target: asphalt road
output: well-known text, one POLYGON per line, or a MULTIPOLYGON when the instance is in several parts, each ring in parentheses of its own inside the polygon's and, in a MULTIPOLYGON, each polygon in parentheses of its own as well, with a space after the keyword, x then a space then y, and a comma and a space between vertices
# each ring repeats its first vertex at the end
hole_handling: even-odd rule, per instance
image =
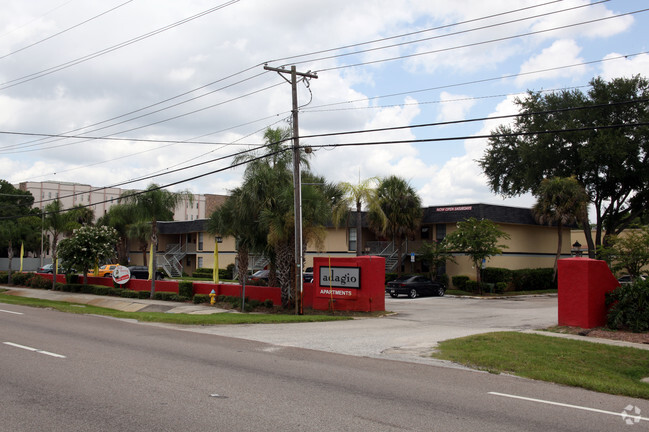
POLYGON ((96 316, 75 315, 11 305, 0 305, 0 429, 10 431, 249 431, 272 430, 295 431, 321 430, 350 431, 368 430, 375 431, 583 431, 648 430, 648 420, 628 426, 620 415, 628 405, 636 406, 644 413, 649 413, 648 401, 618 397, 518 378, 414 363, 344 355, 142 324, 96 316))

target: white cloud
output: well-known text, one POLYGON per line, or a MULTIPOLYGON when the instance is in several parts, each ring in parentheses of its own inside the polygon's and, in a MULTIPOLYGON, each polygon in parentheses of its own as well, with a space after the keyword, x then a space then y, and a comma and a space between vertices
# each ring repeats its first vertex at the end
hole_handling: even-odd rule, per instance
POLYGON ((555 67, 579 64, 584 62, 583 58, 579 56, 581 49, 574 40, 559 40, 554 42, 551 46, 541 51, 541 53, 531 58, 522 65, 520 69, 520 76, 516 79, 517 85, 523 85, 541 79, 569 78, 576 79, 582 76, 586 73, 586 66, 581 66, 547 71, 542 74, 534 74, 528 75, 529 72, 551 69, 555 67))
POLYGON ((643 54, 636 56, 624 58, 618 58, 622 55, 615 53, 611 53, 604 57, 606 61, 602 64, 601 73, 601 77, 606 80, 610 80, 614 78, 625 77, 629 78, 635 75, 639 74, 645 77, 649 77, 649 54, 643 54))
POLYGON ((476 104, 476 100, 469 97, 471 96, 463 95, 456 95, 446 92, 442 92, 440 95, 440 112, 437 118, 438 121, 442 122, 458 120, 464 120, 472 107, 476 104))

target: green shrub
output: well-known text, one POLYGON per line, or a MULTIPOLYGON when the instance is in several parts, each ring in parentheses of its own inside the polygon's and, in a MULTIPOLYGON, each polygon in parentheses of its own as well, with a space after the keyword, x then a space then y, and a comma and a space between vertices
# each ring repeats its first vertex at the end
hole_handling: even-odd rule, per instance
POLYGON ((74 274, 66 273, 65 277, 66 279, 66 283, 71 284, 75 284, 79 283, 79 276, 78 274, 74 274))
POLYGON ((228 279, 233 280, 235 277, 235 265, 233 264, 228 264, 226 268, 226 274, 225 278, 228 279))
POLYGON ((512 271, 505 268, 488 267, 482 270, 482 281, 488 283, 495 283, 504 282, 506 283, 512 280, 512 271))
POLYGON ((172 296, 173 296, 177 295, 175 293, 167 292, 154 292, 154 294, 153 299, 158 300, 170 301, 172 296))
POLYGON ((649 281, 639 280, 631 284, 625 284, 606 294, 606 303, 610 308, 607 317, 607 324, 610 329, 629 329, 634 332, 642 332, 649 331, 649 281))
POLYGON ((442 283, 446 287, 450 286, 449 285, 449 276, 446 274, 438 274, 435 279, 435 281, 442 283))
POLYGON ((110 294, 113 289, 113 288, 105 286, 88 286, 91 287, 94 294, 99 295, 106 296, 110 294))
POLYGON ((122 289, 120 293, 120 296, 124 298, 138 298, 138 292, 136 291, 126 289, 122 289))
POLYGON ((50 280, 38 275, 35 275, 30 278, 29 282, 29 286, 33 288, 43 289, 47 289, 51 287, 51 280, 50 280))
POLYGON ((453 276, 451 280, 452 280, 453 287, 459 290, 464 290, 466 289, 465 284, 471 279, 467 276, 459 275, 457 276, 453 276))
POLYGON ((495 292, 499 294, 503 294, 505 291, 507 287, 507 283, 505 282, 497 282, 495 285, 495 292))
POLYGON ((530 269, 512 270, 512 283, 514 291, 525 291, 548 290, 557 288, 555 281, 552 280, 553 270, 552 268, 539 268, 535 269, 530 269))
POLYGON ((26 285, 26 283, 28 279, 31 275, 26 273, 21 273, 17 272, 12 274, 12 284, 14 285, 18 285, 22 286, 26 285))
POLYGON ((479 285, 477 281, 471 280, 466 280, 464 284, 464 286, 463 290, 473 293, 478 293, 479 291, 479 285))
POLYGON ((192 298, 194 294, 193 289, 193 283, 190 281, 183 281, 179 282, 179 295, 186 297, 190 299, 192 298))
POLYGON ((398 277, 397 273, 387 272, 385 274, 385 284, 386 284, 394 280, 398 277))
POLYGON ((193 297, 193 303, 195 304, 208 303, 210 302, 210 298, 209 295, 203 294, 195 294, 193 297))
POLYGON ((139 300, 140 299, 149 299, 150 297, 150 291, 137 291, 139 300))
POLYGON ((8 273, 4 272, 0 272, 0 284, 7 284, 8 282, 8 273))
POLYGON ((268 299, 266 299, 263 304, 264 304, 264 307, 269 308, 273 308, 274 305, 272 300, 268 299))

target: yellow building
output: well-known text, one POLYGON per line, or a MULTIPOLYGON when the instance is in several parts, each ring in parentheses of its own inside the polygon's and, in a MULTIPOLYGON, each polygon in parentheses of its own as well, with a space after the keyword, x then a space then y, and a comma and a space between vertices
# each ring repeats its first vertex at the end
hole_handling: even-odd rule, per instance
MULTIPOLYGON (((423 243, 442 239, 455 230, 458 222, 472 217, 491 220, 511 238, 501 242, 507 246, 502 255, 490 258, 483 266, 513 269, 532 268, 549 268, 553 266, 558 240, 557 228, 538 224, 532 216, 531 209, 487 204, 472 204, 459 206, 438 206, 423 209, 423 218, 417 234, 406 240, 402 256, 398 257, 392 239, 381 238, 368 228, 366 221, 363 216, 362 244, 357 245, 356 227, 328 227, 323 251, 314 250, 314 245, 308 244, 305 253, 305 267, 312 266, 314 257, 343 257, 354 256, 359 246, 362 255, 380 255, 386 258, 386 271, 394 272, 400 263, 404 272, 420 272, 429 270, 421 261, 418 252, 423 243)), ((170 222, 159 222, 158 264, 166 269, 173 268, 191 275, 196 268, 214 268, 215 237, 206 232, 206 219, 192 221, 170 222)), ((446 272, 450 276, 465 275, 474 278, 475 272, 468 257, 458 254, 456 258, 457 263, 447 263, 446 272)), ((224 237, 219 246, 219 268, 235 263, 236 254, 235 241, 230 237, 224 237)), ((566 226, 563 230, 562 257, 569 257, 571 253, 571 228, 566 226)), ((252 270, 262 268, 269 262, 262 257, 253 258, 248 267, 252 270)), ((134 264, 142 262, 141 255, 133 251, 131 255, 134 264)), ((355 224, 352 216, 349 224, 355 224)))

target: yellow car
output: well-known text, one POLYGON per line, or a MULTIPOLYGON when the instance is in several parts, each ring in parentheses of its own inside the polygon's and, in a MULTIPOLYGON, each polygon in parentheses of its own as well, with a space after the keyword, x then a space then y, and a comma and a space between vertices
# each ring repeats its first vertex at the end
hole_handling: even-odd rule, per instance
MULTIPOLYGON (((119 264, 107 264, 99 267, 98 274, 99 277, 109 277, 111 276, 113 271, 119 264)), ((95 276, 94 271, 95 270, 92 270, 88 272, 87 276, 95 276)))

